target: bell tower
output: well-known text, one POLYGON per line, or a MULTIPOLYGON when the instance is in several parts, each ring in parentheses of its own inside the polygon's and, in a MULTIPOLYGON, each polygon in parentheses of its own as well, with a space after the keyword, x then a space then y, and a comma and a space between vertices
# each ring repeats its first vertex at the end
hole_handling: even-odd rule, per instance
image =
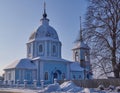
POLYGON ((81 24, 81 16, 80 18, 80 27, 79 36, 75 43, 75 45, 73 49, 72 48, 73 54, 73 60, 76 62, 80 62, 80 66, 86 68, 90 69, 90 55, 89 51, 90 53, 90 49, 88 45, 84 43, 83 36, 83 32, 81 24))

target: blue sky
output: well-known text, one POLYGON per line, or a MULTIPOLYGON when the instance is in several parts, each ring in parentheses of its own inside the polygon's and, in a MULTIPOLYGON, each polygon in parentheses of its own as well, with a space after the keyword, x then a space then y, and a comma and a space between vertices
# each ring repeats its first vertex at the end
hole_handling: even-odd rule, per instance
POLYGON ((80 26, 79 27, 80 23, 79 19, 80 15, 82 17, 82 21, 84 21, 86 10, 86 8, 88 4, 87 0, 5 0, 0 0, 0 74, 4 72, 2 71, 4 68, 15 60, 18 59, 27 57, 26 56, 26 44, 31 33, 38 27, 40 23, 40 19, 42 18, 43 10, 43 5, 44 1, 46 2, 46 9, 48 17, 50 20, 50 25, 55 28, 58 34, 59 38, 62 43, 62 57, 69 60, 72 60, 72 49, 74 45, 73 41, 74 42, 78 35, 77 36, 80 26))

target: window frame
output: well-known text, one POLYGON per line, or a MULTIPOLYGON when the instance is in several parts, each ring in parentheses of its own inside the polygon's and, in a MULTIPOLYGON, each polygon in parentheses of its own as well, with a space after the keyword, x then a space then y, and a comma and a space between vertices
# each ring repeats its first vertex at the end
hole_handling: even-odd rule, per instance
POLYGON ((56 45, 53 45, 52 50, 53 54, 56 54, 57 49, 56 51, 56 45))
POLYGON ((49 78, 49 73, 47 72, 45 72, 44 76, 44 80, 48 80, 49 78))
POLYGON ((43 45, 41 44, 40 43, 38 49, 40 54, 41 53, 43 52, 43 45))

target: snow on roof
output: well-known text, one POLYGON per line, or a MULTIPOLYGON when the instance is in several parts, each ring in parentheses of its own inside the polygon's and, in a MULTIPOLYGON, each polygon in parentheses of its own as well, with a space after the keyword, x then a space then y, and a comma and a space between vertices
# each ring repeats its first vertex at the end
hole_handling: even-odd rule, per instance
POLYGON ((89 49, 90 49, 89 46, 82 41, 81 42, 77 42, 75 46, 74 45, 73 50, 76 49, 82 48, 89 49))
POLYGON ((41 25, 38 27, 36 31, 32 32, 32 33, 29 38, 29 40, 35 39, 39 38, 39 39, 43 38, 47 38, 48 37, 55 40, 59 41, 58 35, 55 29, 48 24, 48 20, 40 20, 43 21, 41 25))
POLYGON ((83 71, 85 69, 81 67, 79 62, 74 62, 70 64, 70 70, 73 71, 83 71))
POLYGON ((59 41, 53 38, 47 37, 42 37, 44 38, 39 38, 31 39, 26 43, 29 43, 35 41, 39 41, 42 40, 40 41, 47 40, 57 41, 59 41))
POLYGON ((32 59, 33 60, 43 60, 50 61, 54 61, 65 62, 69 63, 73 62, 65 59, 60 58, 48 57, 37 57, 32 59))
POLYGON ((22 59, 18 60, 17 60, 12 63, 5 68, 4 70, 16 68, 20 68, 31 69, 36 69, 36 67, 34 63, 29 59, 25 58, 22 59))

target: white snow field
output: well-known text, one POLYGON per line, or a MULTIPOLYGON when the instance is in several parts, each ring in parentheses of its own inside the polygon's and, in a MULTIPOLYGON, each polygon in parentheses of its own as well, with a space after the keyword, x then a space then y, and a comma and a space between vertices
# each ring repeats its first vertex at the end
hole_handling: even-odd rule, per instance
POLYGON ((65 82, 63 84, 59 85, 58 83, 52 84, 50 84, 46 87, 42 89, 43 88, 32 89, 18 88, 0 88, 0 93, 120 93, 120 87, 116 87, 115 89, 115 87, 111 85, 107 88, 103 88, 105 87, 103 85, 99 85, 99 87, 97 88, 92 89, 88 88, 83 88, 76 86, 72 81, 69 81, 65 82))

